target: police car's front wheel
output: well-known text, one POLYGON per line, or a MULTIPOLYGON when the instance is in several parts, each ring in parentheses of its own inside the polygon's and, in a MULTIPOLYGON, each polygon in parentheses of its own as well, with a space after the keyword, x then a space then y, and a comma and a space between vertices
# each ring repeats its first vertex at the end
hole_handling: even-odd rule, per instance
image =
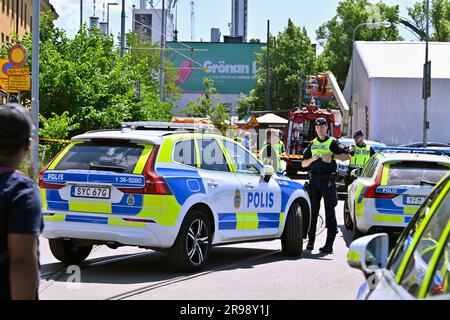
POLYGON ((168 253, 169 261, 172 266, 179 271, 188 272, 196 271, 202 269, 207 262, 211 248, 211 224, 210 220, 206 214, 199 210, 192 210, 183 222, 176 240, 174 244, 168 253))
POLYGON ((282 250, 283 254, 290 256, 299 256, 302 254, 303 244, 303 225, 301 207, 299 203, 296 200, 290 207, 286 221, 285 228, 283 234, 281 238, 282 250))
POLYGON ((55 258, 62 262, 69 264, 76 264, 80 263, 86 259, 89 255, 91 251, 93 246, 86 246, 80 247, 74 246, 70 240, 56 239, 49 239, 49 246, 52 253, 55 258))

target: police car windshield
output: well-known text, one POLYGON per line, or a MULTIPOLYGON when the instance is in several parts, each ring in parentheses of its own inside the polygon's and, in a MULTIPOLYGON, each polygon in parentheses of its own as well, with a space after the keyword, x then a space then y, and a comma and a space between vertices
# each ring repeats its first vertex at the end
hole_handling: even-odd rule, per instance
POLYGON ((392 163, 390 164, 387 185, 422 185, 435 184, 449 171, 450 167, 442 164, 426 162, 404 161, 405 162, 392 163))
POLYGON ((143 151, 144 147, 135 143, 123 142, 108 142, 86 142, 73 145, 71 149, 67 152, 55 168, 55 170, 66 170, 73 169, 90 170, 111 171, 125 173, 132 173, 143 151))

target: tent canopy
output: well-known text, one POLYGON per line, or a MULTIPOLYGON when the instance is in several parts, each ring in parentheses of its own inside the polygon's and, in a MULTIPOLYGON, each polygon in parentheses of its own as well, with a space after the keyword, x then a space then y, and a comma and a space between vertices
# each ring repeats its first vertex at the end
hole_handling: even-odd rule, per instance
POLYGON ((257 118, 257 121, 261 124, 283 124, 283 125, 288 123, 288 120, 281 117, 277 115, 272 113, 269 113, 257 118))

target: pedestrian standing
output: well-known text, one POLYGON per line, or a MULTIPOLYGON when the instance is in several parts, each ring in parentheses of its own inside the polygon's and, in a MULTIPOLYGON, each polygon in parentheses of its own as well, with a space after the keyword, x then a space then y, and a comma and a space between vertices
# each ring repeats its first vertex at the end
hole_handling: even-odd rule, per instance
POLYGON ((322 253, 333 253, 333 245, 337 232, 337 223, 335 213, 335 207, 338 202, 337 191, 335 181, 337 167, 335 157, 337 157, 341 160, 348 160, 350 157, 345 152, 345 148, 341 145, 333 138, 327 135, 328 130, 328 126, 325 118, 317 118, 315 122, 315 129, 318 137, 314 139, 305 151, 302 163, 303 168, 310 167, 309 175, 310 179, 311 221, 308 238, 307 250, 313 250, 315 240, 316 228, 320 207, 321 198, 323 197, 325 206, 325 219, 327 231, 327 237, 325 245, 319 249, 322 253))
POLYGON ((0 300, 18 299, 23 300, 34 300, 38 298, 37 293, 40 279, 39 274, 39 265, 38 238, 43 228, 43 221, 41 211, 41 202, 37 185, 28 177, 17 171, 30 146, 30 139, 33 128, 30 112, 18 104, 0 105, 0 300))

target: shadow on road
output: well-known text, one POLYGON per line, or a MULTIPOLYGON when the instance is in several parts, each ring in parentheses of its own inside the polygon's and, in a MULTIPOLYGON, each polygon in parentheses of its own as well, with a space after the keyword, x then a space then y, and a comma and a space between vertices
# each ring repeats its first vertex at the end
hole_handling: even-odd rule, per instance
POLYGON ((339 228, 341 232, 340 237, 343 238, 344 241, 347 248, 349 248, 349 247, 353 240, 353 234, 351 230, 346 230, 348 229, 344 226, 346 225, 338 225, 338 229, 339 228))
MULTIPOLYGON (((88 264, 102 259, 92 259, 80 264, 81 270, 81 283, 132 284, 146 283, 150 284, 174 279, 181 276, 192 275, 196 273, 189 274, 176 272, 171 269, 167 258, 165 254, 155 252, 154 254, 140 256, 112 263, 102 265, 90 266, 88 264)), ((258 265, 262 265, 280 261, 289 261, 303 259, 332 260, 325 258, 326 254, 319 253, 315 254, 304 250, 301 257, 287 257, 277 250, 250 248, 228 247, 215 247, 212 251, 206 268, 199 273, 201 273, 218 270, 227 270, 248 269, 253 268, 258 265)), ((54 270, 65 265, 61 263, 52 263, 42 266, 42 270, 54 270)), ((65 282, 70 275, 61 271, 61 276, 54 280, 57 282, 65 282)), ((110 256, 107 258, 116 258, 127 255, 119 255, 117 256, 110 256)))

